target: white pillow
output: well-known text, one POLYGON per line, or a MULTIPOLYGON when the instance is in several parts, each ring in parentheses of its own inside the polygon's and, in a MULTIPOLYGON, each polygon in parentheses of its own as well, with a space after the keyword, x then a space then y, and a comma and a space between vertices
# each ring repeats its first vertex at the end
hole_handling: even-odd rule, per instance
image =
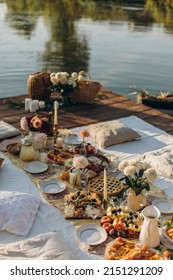
POLYGON ((112 121, 100 123, 88 126, 88 128, 86 129, 89 133, 90 137, 97 142, 97 143, 101 148, 105 148, 114 145, 119 144, 130 141, 135 140, 141 137, 137 132, 118 120, 116 121, 112 121))
POLYGON ((143 161, 144 161, 151 165, 155 170, 160 172, 167 176, 167 177, 172 178, 173 176, 173 146, 171 145, 172 146, 164 147, 163 148, 150 152, 148 152, 142 155, 140 159, 143 161))
POLYGON ((40 235, 33 237, 25 239, 27 240, 18 241, 13 243, 5 244, 0 244, 0 260, 19 259, 29 259, 56 260, 71 260, 76 259, 76 257, 67 246, 63 240, 60 237, 57 232, 47 232, 49 233, 45 233, 39 234, 40 235))
POLYGON ((29 194, 10 191, 0 191, 0 231, 4 230, 9 232, 12 233, 23 236, 27 236, 31 229, 34 222, 35 216, 37 212, 37 210, 40 204, 40 199, 39 199, 35 196, 29 194))
POLYGON ((8 138, 13 137, 20 134, 20 131, 13 126, 3 121, 0 121, 0 140, 8 138))

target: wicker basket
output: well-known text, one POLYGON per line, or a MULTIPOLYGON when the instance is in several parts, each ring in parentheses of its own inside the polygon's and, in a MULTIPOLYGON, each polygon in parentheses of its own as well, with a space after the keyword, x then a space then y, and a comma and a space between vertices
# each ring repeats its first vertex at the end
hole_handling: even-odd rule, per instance
POLYGON ((28 92, 29 97, 32 99, 41 100, 45 100, 49 98, 51 94, 51 90, 48 88, 51 87, 50 74, 50 72, 44 71, 41 72, 37 72, 37 73, 30 74, 27 82, 28 92))
POLYGON ((87 81, 83 81, 83 82, 79 84, 79 87, 75 88, 71 96, 72 100, 76 102, 85 103, 89 103, 89 104, 93 103, 96 98, 99 91, 101 87, 101 84, 99 82, 87 81))

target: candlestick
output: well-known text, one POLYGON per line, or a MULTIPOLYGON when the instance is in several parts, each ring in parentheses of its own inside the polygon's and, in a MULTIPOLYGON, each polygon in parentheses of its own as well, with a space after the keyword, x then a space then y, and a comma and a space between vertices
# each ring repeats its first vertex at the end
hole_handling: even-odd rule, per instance
POLYGON ((58 101, 56 101, 58 100, 54 101, 54 125, 58 125, 58 101))
POLYGON ((54 124, 53 129, 54 141, 54 145, 56 145, 56 141, 58 136, 58 125, 54 124))
POLYGON ((104 202, 107 203, 107 176, 106 169, 104 169, 104 193, 103 194, 104 202))

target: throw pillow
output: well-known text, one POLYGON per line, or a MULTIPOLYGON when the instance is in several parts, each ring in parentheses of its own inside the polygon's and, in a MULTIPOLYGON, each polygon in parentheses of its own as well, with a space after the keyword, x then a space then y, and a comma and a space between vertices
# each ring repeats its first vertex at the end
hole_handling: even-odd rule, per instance
POLYGON ((22 193, 11 191, 0 191, 0 231, 4 230, 9 232, 12 233, 23 236, 27 236, 31 229, 34 222, 35 216, 37 212, 37 210, 40 204, 40 199, 39 199, 35 196, 26 193, 22 193))
POLYGON ((141 137, 137 132, 129 127, 128 127, 123 123, 117 120, 118 121, 99 123, 100 124, 90 125, 87 129, 88 133, 89 131, 90 136, 101 148, 105 148, 114 145, 119 144, 130 141, 135 140, 141 137))

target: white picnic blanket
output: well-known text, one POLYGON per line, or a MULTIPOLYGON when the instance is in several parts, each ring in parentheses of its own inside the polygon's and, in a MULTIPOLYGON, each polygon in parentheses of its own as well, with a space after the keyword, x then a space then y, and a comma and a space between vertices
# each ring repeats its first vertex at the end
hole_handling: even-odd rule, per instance
MULTIPOLYGON (((44 243, 49 233, 52 238, 54 243, 56 237, 60 243, 62 240, 62 246, 58 249, 62 258, 67 259, 100 259, 101 257, 97 255, 89 254, 86 246, 78 241, 75 236, 75 228, 69 221, 65 220, 62 213, 47 203, 40 192, 25 172, 17 167, 6 157, 0 151, 0 157, 5 157, 5 160, 0 169, 0 191, 15 191, 34 195, 41 200, 40 205, 38 209, 30 232, 26 237, 17 235, 4 231, 0 231, 0 259, 11 257, 14 250, 13 258, 18 258, 18 253, 15 253, 17 249, 16 249, 21 243, 22 248, 31 244, 31 248, 39 247, 39 244, 44 243), (43 237, 43 243, 39 241, 39 236, 43 237), (59 234, 57 236, 51 235, 54 231, 59 234)), ((140 140, 125 143, 110 147, 104 150, 104 152, 112 154, 119 158, 119 161, 126 158, 141 156, 145 153, 148 152, 173 145, 173 136, 171 136, 165 132, 157 128, 134 116, 121 119, 122 122, 134 129, 142 136, 140 140)), ((173 184, 171 179, 161 173, 160 173, 158 178, 155 182, 155 185, 166 192, 166 194, 173 198, 173 184)), ((28 252, 28 257, 26 251, 19 256, 26 258, 34 258, 35 256, 28 252)), ((85 127, 83 127, 73 129, 74 132, 78 132, 85 127)), ((58 256, 52 252, 52 258, 58 258, 58 256)), ((39 248, 38 248, 37 252, 39 252, 39 248)))

